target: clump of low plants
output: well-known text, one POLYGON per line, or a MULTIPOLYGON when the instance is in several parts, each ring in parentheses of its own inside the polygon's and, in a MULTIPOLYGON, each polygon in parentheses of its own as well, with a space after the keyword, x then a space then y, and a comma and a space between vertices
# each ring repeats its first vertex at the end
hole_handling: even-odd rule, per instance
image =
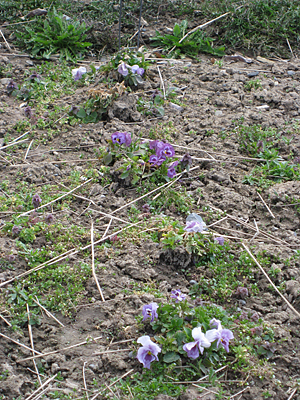
POLYGON ((16 33, 20 45, 25 47, 34 57, 49 59, 54 54, 59 53, 61 59, 65 59, 68 61, 75 61, 83 56, 87 52, 87 48, 93 44, 85 41, 88 29, 84 23, 81 23, 77 20, 70 19, 54 8, 48 12, 45 20, 43 26, 39 24, 34 25, 30 24, 25 24, 23 33, 16 33))
POLYGON ((152 39, 152 43, 154 47, 162 46, 168 51, 174 52, 178 56, 185 54, 193 58, 197 57, 200 52, 207 53, 218 56, 223 56, 224 54, 225 47, 222 46, 217 48, 213 48, 213 39, 207 37, 205 32, 201 30, 198 30, 190 34, 186 38, 185 36, 187 32, 188 22, 187 20, 183 20, 180 25, 176 23, 173 30, 173 34, 163 35, 156 31, 156 36, 152 39))
POLYGON ((148 142, 139 140, 132 140, 130 132, 116 132, 111 135, 111 140, 109 140, 109 150, 102 152, 101 159, 107 165, 123 160, 118 170, 123 172, 120 177, 122 179, 130 178, 131 184, 136 184, 141 178, 150 178, 154 183, 162 180, 168 181, 176 176, 176 174, 185 170, 189 170, 192 160, 190 156, 186 155, 180 160, 175 156, 175 152, 173 147, 170 143, 157 140, 148 142))

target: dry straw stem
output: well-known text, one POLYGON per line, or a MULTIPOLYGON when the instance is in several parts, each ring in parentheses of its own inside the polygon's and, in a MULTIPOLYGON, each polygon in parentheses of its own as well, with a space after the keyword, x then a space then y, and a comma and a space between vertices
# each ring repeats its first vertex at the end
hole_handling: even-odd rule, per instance
POLYGON ((12 51, 12 50, 3 33, 1 29, 0 28, 0 33, 6 45, 6 46, 11 53, 12 51))
POLYGON ((0 317, 8 326, 12 326, 8 320, 6 320, 0 313, 0 317))
MULTIPOLYGON (((111 388, 113 386, 119 381, 125 377, 130 374, 135 370, 133 369, 131 369, 131 370, 127 372, 119 378, 114 382, 108 386, 107 385, 107 389, 111 388)), ((91 398, 91 400, 95 400, 99 395, 103 394, 106 390, 106 389, 102 391, 97 393, 96 395, 91 398)))
POLYGON ((46 353, 39 353, 38 355, 31 357, 30 357, 16 361, 17 363, 21 363, 21 362, 30 360, 43 357, 54 354, 62 352, 66 350, 74 348, 85 345, 91 344, 95 344, 96 341, 103 338, 102 337, 101 335, 100 337, 92 338, 93 341, 88 342, 86 341, 69 346, 66 347, 61 349, 46 353))
POLYGON ((275 218, 274 214, 272 212, 262 197, 258 191, 257 193, 258 195, 265 206, 272 217, 275 218))
POLYGON ((248 390, 250 388, 248 387, 245 388, 232 396, 230 396, 230 399, 234 399, 235 397, 248 390))
MULTIPOLYGON (((101 297, 102 301, 105 302, 105 297, 104 299, 103 293, 98 280, 95 270, 95 264, 94 245, 94 237, 93 220, 91 223, 91 244, 92 262, 92 273, 97 286, 99 292, 101 297)), ((106 235, 102 236, 105 237, 105 236, 106 235)))
POLYGON ((87 387, 85 373, 85 366, 87 362, 86 361, 83 363, 83 367, 82 371, 83 375, 84 389, 85 387, 86 396, 87 400, 89 400, 88 390, 87 387))
POLYGON ((39 303, 38 299, 36 296, 36 300, 32 299, 44 312, 45 310, 45 312, 48 317, 52 317, 60 326, 64 327, 64 325, 50 312, 43 306, 39 303))
MULTIPOLYGON (((32 328, 30 324, 30 313, 28 304, 26 304, 27 315, 28 321, 28 329, 32 351, 33 357, 34 355, 34 344, 32 332, 32 328)), ((36 372, 40 386, 42 386, 42 381, 36 364, 35 360, 33 360, 34 368, 36 372)))
POLYGON ((24 161, 25 161, 27 157, 30 150, 32 144, 34 140, 32 140, 29 145, 26 152, 24 157, 24 161))
POLYGON ((39 355, 41 355, 43 354, 39 352, 35 350, 34 350, 27 346, 9 337, 5 335, 0 332, 0 336, 1 336, 6 339, 11 341, 16 344, 19 345, 19 346, 24 348, 31 352, 33 352, 39 355))
MULTIPOLYGON (((290 244, 286 242, 279 238, 277 238, 274 236, 268 233, 261 230, 260 229, 260 234, 278 243, 283 244, 289 247, 293 247, 290 244)), ((240 223, 246 227, 257 232, 257 229, 253 226, 234 216, 229 214, 226 214, 229 218, 234 220, 240 223)), ((224 211, 217 208, 211 205, 207 205, 211 208, 215 210, 223 213, 224 211)))
POLYGON ((67 196, 88 183, 94 179, 92 178, 91 178, 80 185, 76 187, 70 191, 59 197, 51 201, 46 204, 39 207, 26 212, 19 215, 18 218, 29 214, 33 211, 36 211, 41 209, 49 205, 54 203, 59 200, 67 196))
POLYGON ((0 146, 0 151, 1 151, 9 147, 11 147, 27 141, 30 139, 23 139, 25 140, 21 140, 19 141, 13 142, 5 146, 1 147, 0 146))
POLYGON ((24 400, 33 400, 33 397, 37 397, 36 396, 40 390, 44 388, 46 386, 56 378, 57 374, 55 374, 55 375, 47 380, 36 390, 28 397, 24 400))
POLYGON ((161 84, 163 91, 164 101, 166 98, 165 87, 164 82, 162 77, 161 72, 158 65, 157 66, 157 67, 161 83, 161 84))
POLYGON ((287 400, 291 400, 293 398, 296 393, 298 388, 295 388, 287 400))
POLYGON ((285 302, 290 309, 299 317, 300 317, 300 314, 289 302, 280 292, 269 277, 268 275, 263 268, 252 254, 245 244, 243 242, 242 245, 247 252, 256 264, 267 279, 271 285, 279 295, 285 302))

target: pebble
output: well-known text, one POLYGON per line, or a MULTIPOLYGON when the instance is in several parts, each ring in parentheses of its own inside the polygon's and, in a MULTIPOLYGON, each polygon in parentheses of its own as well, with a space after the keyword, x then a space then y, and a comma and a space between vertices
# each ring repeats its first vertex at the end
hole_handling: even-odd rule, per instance
POLYGON ((293 76, 295 73, 295 71, 289 70, 288 69, 287 73, 289 76, 293 76))
POLYGON ((34 66, 34 63, 30 60, 26 60, 25 63, 30 66, 34 66))
POLYGON ((259 75, 259 71, 252 71, 247 74, 247 75, 250 79, 250 77, 254 77, 259 75))
POLYGON ((192 285, 194 285, 198 283, 194 280, 192 280, 188 283, 192 285))
POLYGON ((185 109, 184 108, 174 103, 170 102, 169 104, 170 108, 171 108, 177 111, 181 112, 185 109))
POLYGON ((3 85, 7 85, 11 80, 11 78, 3 78, 1 79, 0 80, 1 84, 3 85))
POLYGON ((222 116, 223 112, 221 110, 217 110, 215 113, 216 116, 222 116))
POLYGON ((255 107, 259 110, 269 110, 270 106, 269 108, 269 105, 265 104, 263 105, 255 107))
POLYGON ((244 300, 239 300, 239 304, 241 307, 246 305, 246 301, 244 300))

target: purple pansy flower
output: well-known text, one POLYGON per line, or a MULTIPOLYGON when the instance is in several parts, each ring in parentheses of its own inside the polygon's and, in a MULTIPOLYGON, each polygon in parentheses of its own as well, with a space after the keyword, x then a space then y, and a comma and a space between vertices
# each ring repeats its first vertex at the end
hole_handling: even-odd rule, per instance
POLYGON ((187 232, 202 232, 204 229, 204 227, 202 223, 198 221, 187 221, 186 223, 186 227, 183 229, 187 232))
POLYGON ((216 339, 216 334, 217 330, 215 329, 210 330, 205 333, 207 334, 205 334, 201 331, 201 327, 197 327, 192 330, 192 337, 196 340, 193 342, 188 343, 183 346, 183 350, 187 352, 187 356, 190 358, 195 359, 199 357, 199 349, 201 353, 202 354, 203 354, 204 348, 208 348, 210 347, 212 342, 216 339))
POLYGON ((156 147, 159 141, 157 140, 153 140, 155 141, 150 141, 149 144, 149 148, 152 150, 156 150, 156 147))
POLYGON ((34 207, 34 208, 38 208, 40 205, 42 201, 41 197, 37 194, 35 194, 32 198, 32 203, 34 207))
POLYGON ((79 67, 78 69, 74 69, 72 70, 72 74, 74 81, 76 81, 82 78, 82 77, 87 71, 85 67, 79 67))
POLYGON ((141 76, 144 74, 144 69, 138 66, 139 65, 135 65, 131 67, 131 70, 133 74, 135 73, 141 76))
POLYGON ((221 321, 217 319, 213 318, 214 319, 210 320, 210 327, 213 328, 219 329, 221 327, 222 330, 221 323, 221 321))
POLYGON ((137 343, 141 343, 143 347, 139 348, 137 355, 137 359, 142 363, 144 367, 150 369, 150 365, 153 360, 159 361, 157 356, 161 351, 160 347, 156 344, 152 342, 149 336, 143 336, 139 338, 138 337, 137 343))
POLYGON ((231 331, 228 329, 223 329, 221 324, 217 330, 216 336, 217 340, 217 348, 219 348, 220 343, 228 353, 229 351, 229 341, 234 338, 232 331, 231 331))
POLYGON ((186 295, 181 293, 181 290, 178 289, 177 291, 176 289, 171 291, 171 298, 172 298, 176 300, 175 302, 177 303, 183 301, 186 297, 186 295))
POLYGON ((112 134, 111 137, 113 143, 117 143, 120 145, 125 144, 126 147, 129 147, 131 143, 132 139, 131 138, 131 134, 127 132, 116 132, 112 134))
POLYGON ((118 72, 123 76, 124 76, 124 77, 128 75, 128 71, 127 66, 124 62, 121 62, 118 68, 118 72))
POLYGON ((163 157, 159 157, 156 155, 151 155, 149 159, 149 162, 150 164, 159 166, 163 164, 162 163, 166 160, 166 157, 162 156, 163 157))
POLYGON ((224 238, 222 237, 216 237, 215 239, 215 243, 216 241, 219 245, 223 246, 224 244, 224 238))
POLYGON ((39 82, 41 81, 41 74, 40 76, 37 72, 33 72, 29 77, 29 80, 33 80, 39 82))
POLYGON ((170 167, 167 171, 167 176, 172 179, 176 174, 176 170, 172 167, 170 167))
POLYGON ((171 164, 172 165, 168 168, 167 175, 168 177, 172 179, 176 174, 176 172, 175 168, 178 164, 178 161, 175 161, 175 162, 171 164))
POLYGON ((144 322, 147 318, 151 318, 151 321, 149 322, 153 322, 155 318, 158 318, 158 315, 156 311, 158 308, 159 307, 158 304, 154 302, 155 303, 151 303, 148 305, 144 305, 143 308, 142 312, 143 316, 143 320, 144 322))
POLYGON ((156 147, 156 154, 160 157, 163 155, 170 158, 174 156, 175 154, 174 148, 173 148, 171 144, 167 143, 159 142, 156 147))

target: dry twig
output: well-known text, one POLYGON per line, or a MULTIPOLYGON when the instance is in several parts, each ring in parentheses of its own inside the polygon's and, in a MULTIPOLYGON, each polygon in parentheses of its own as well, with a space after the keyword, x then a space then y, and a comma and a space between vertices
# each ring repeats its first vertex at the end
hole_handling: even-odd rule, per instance
POLYGON ((94 245, 94 235, 93 224, 93 220, 91 223, 91 244, 92 262, 92 273, 97 286, 99 292, 101 297, 102 301, 105 302, 105 297, 104 299, 103 293, 98 280, 95 270, 95 266, 94 245))
MULTIPOLYGON (((33 339, 32 330, 30 322, 30 313, 28 304, 26 304, 27 315, 28 321, 28 329, 32 351, 33 357, 34 355, 34 344, 33 339)), ((40 386, 42 386, 42 381, 36 364, 35 360, 33 360, 34 368, 36 372, 40 386)))
POLYGON ((289 302, 280 292, 269 277, 268 275, 263 268, 252 254, 245 244, 243 242, 242 245, 247 252, 256 264, 267 279, 271 285, 279 295, 284 301, 291 310, 299 317, 300 317, 300 314, 289 302))
POLYGON ((258 191, 257 193, 258 195, 265 206, 272 217, 275 218, 274 214, 272 212, 262 197, 258 191))
POLYGON ((44 312, 45 310, 46 315, 48 315, 48 317, 52 317, 60 326, 64 327, 65 325, 60 322, 56 317, 43 306, 40 304, 38 299, 36 296, 36 300, 32 299, 44 312))

